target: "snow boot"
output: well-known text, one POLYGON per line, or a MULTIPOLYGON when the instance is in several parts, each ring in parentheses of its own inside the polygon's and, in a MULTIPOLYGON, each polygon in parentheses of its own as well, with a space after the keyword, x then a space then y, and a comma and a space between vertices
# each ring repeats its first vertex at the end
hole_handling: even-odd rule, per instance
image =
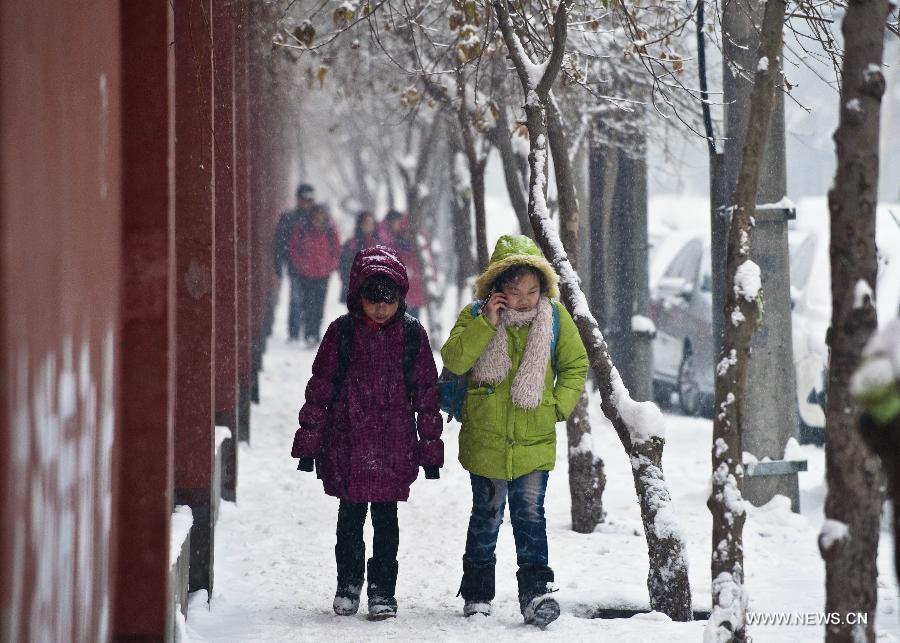
POLYGON ((368 586, 367 590, 368 600, 369 620, 381 620, 396 617, 397 611, 397 603, 395 597, 395 589, 398 570, 397 560, 385 561, 372 558, 368 560, 367 570, 368 586))
POLYGON ((550 567, 542 566, 534 567, 520 567, 517 574, 520 609, 525 623, 543 629, 560 616, 560 608, 558 602, 552 597, 551 592, 557 591, 553 588, 554 574, 550 567))
POLYGON ((489 616, 491 612, 491 602, 495 595, 495 562, 478 564, 467 561, 464 557, 463 562, 463 575, 458 595, 462 595, 464 602, 463 614, 467 617, 478 615, 489 616))
POLYGON ((363 544, 344 541, 340 541, 335 547, 335 552, 337 567, 337 588, 333 603, 333 609, 336 614, 343 616, 348 616, 356 614, 359 608, 360 596, 364 580, 365 566, 365 550, 363 544))
POLYGON ((357 582, 348 584, 339 584, 333 602, 333 609, 336 614, 342 616, 348 616, 356 614, 358 612, 363 581, 360 578, 357 582))

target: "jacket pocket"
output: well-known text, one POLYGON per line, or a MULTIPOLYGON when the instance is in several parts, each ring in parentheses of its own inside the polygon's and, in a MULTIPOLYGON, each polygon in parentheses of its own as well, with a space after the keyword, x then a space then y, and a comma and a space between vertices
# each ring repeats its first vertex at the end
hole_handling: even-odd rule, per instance
POLYGON ((470 388, 466 393, 463 423, 468 427, 483 429, 494 432, 502 432, 498 425, 498 417, 497 396, 493 387, 484 387, 470 388))
POLYGON ((557 420, 557 406, 556 401, 551 395, 546 395, 542 402, 531 414, 532 423, 531 421, 530 431, 533 436, 549 435, 554 433, 557 420))

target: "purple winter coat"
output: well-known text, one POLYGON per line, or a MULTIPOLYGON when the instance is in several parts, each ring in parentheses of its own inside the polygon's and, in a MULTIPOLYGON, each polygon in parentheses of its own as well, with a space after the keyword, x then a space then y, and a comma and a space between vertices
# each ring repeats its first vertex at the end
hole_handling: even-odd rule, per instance
POLYGON ((312 374, 306 388, 306 400, 299 414, 300 427, 294 438, 292 458, 314 457, 326 494, 356 502, 387 502, 407 500, 411 483, 417 478, 419 466, 443 466, 442 418, 440 414, 436 367, 425 330, 421 329, 411 394, 407 392, 403 371, 403 306, 394 318, 379 327, 365 318, 359 299, 359 290, 365 278, 378 274, 389 276, 406 294, 408 283, 405 268, 394 253, 381 245, 362 250, 356 257, 350 275, 348 307, 355 320, 349 363, 343 383, 332 405, 334 382, 338 364, 338 324, 335 320, 328 327, 313 363, 312 374))

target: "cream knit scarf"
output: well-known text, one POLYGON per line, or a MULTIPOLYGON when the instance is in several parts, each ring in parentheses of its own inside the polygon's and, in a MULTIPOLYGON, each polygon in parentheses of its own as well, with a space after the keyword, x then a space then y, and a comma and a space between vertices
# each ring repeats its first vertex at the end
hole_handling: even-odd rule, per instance
POLYGON ((524 354, 511 386, 512 401, 515 406, 526 409, 534 409, 541 403, 543 394, 547 364, 550 357, 550 346, 552 330, 552 313, 551 304, 545 296, 541 296, 537 306, 532 310, 521 312, 508 308, 501 314, 496 333, 474 365, 472 371, 473 380, 478 383, 494 385, 498 384, 506 378, 512 366, 508 345, 506 326, 520 327, 530 325, 524 354))

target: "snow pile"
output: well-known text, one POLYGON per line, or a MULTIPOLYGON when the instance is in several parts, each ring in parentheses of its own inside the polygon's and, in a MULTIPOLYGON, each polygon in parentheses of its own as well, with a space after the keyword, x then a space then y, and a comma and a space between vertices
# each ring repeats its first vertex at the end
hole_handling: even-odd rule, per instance
POLYGON ((859 279, 856 283, 854 289, 854 300, 853 309, 857 310, 862 309, 871 304, 874 300, 874 294, 872 288, 865 279, 859 279))
POLYGON ((192 512, 189 506, 183 505, 179 505, 175 507, 171 516, 170 539, 170 567, 176 563, 181 552, 182 546, 189 533, 193 523, 193 519, 192 512))
POLYGON ((232 438, 231 430, 227 427, 223 426, 215 426, 215 450, 217 453, 221 445, 226 439, 232 438))
POLYGON ((820 549, 823 551, 829 551, 834 544, 845 541, 850 537, 848 524, 832 519, 827 519, 824 523, 818 539, 820 549))
POLYGON ((761 274, 759 266, 754 262, 750 260, 746 260, 737 268, 734 281, 734 289, 735 293, 739 298, 742 297, 749 302, 754 302, 757 298, 761 289, 761 274))
POLYGON ((629 431, 630 438, 632 443, 644 442, 654 437, 665 439, 665 422, 662 414, 658 407, 652 401, 642 402, 636 402, 631 398, 628 390, 625 386, 617 369, 613 368, 611 373, 612 391, 611 400, 629 431))
POLYGON ((796 210, 796 204, 791 199, 784 195, 779 201, 762 204, 760 204, 755 207, 755 211, 770 210, 796 210))
POLYGON ((712 613, 704 631, 703 643, 724 643, 732 640, 731 635, 734 629, 743 627, 743 616, 746 610, 748 601, 743 585, 735 580, 731 574, 722 571, 712 583, 712 594, 719 599, 714 602, 712 613))
POLYGON ((727 372, 729 368, 737 363, 737 355, 735 349, 731 349, 727 357, 722 358, 717 365, 716 370, 717 375, 724 376, 727 372))
POLYGON ((762 56, 759 60, 758 64, 757 71, 762 72, 768 72, 769 61, 767 56, 762 56))
POLYGON ((726 510, 724 515, 725 519, 729 524, 733 523, 735 516, 743 515, 745 512, 745 504, 740 491, 737 485, 736 479, 727 463, 721 462, 713 474, 713 485, 721 488, 721 491, 716 494, 716 500, 723 503, 726 510))
POLYGON ((587 432, 582 434, 579 444, 569 449, 569 454, 573 457, 584 454, 593 454, 593 439, 592 434, 587 432))
POLYGON ((656 327, 652 320, 645 316, 639 315, 634 315, 631 320, 632 332, 637 333, 655 336, 657 331, 656 327))

